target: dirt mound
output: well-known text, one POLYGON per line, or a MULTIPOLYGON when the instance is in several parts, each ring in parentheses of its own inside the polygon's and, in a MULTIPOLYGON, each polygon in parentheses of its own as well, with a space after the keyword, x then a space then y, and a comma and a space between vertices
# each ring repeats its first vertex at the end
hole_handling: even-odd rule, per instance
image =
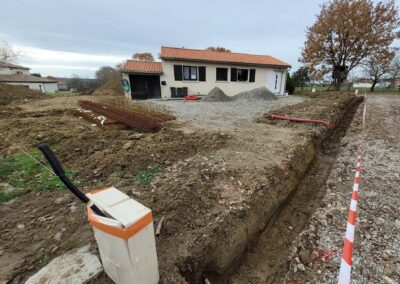
POLYGON ((31 100, 40 99, 42 95, 38 92, 25 87, 4 84, 0 84, 0 106, 10 104, 10 103, 16 101, 31 100))
POLYGON ((265 87, 258 87, 260 88, 256 88, 249 91, 242 92, 234 96, 233 99, 238 100, 247 100, 245 101, 254 100, 277 100, 278 98, 269 90, 265 87))
MULTIPOLYGON (((273 114, 291 117, 302 118, 326 120, 331 122, 334 126, 336 124, 338 119, 344 111, 355 102, 363 99, 352 94, 339 94, 325 93, 323 94, 316 94, 311 98, 301 103, 295 105, 287 106, 268 112, 261 118, 257 120, 257 122, 266 123, 282 123, 282 121, 272 120, 271 115, 273 114)), ((289 126, 294 127, 298 127, 304 123, 285 123, 289 126)))
POLYGON ((175 161, 189 157, 195 154, 199 151, 206 151, 212 148, 218 148, 222 140, 220 136, 214 134, 200 133, 185 134, 179 131, 167 130, 163 130, 154 134, 145 134, 141 135, 130 131, 117 130, 113 131, 88 131, 66 141, 57 152, 61 160, 71 167, 79 170, 78 176, 84 177, 105 178, 114 173, 123 171, 124 174, 132 176, 149 167, 162 166, 169 165, 175 161))
POLYGON ((216 87, 214 87, 208 94, 205 98, 202 99, 202 101, 209 102, 225 102, 232 101, 232 98, 226 95, 220 88, 216 87))
POLYGON ((117 80, 112 80, 106 83, 98 88, 93 92, 90 94, 95 95, 107 95, 118 96, 123 95, 123 92, 121 86, 121 82, 118 78, 117 80))

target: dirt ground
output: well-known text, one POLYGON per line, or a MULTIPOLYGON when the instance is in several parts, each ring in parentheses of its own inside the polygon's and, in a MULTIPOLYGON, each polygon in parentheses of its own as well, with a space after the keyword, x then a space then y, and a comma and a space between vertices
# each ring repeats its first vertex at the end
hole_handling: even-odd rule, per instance
MULTIPOLYGON (((1 144, 0 154, 5 158, 18 153, 19 149, 7 141, 12 141, 25 149, 30 150, 43 142, 51 144, 65 167, 76 171, 72 178, 81 182, 84 191, 112 184, 152 209, 156 224, 164 216, 164 222, 160 237, 156 238, 161 279, 163 283, 198 282, 205 278, 216 281, 227 281, 228 276, 240 274, 245 283, 248 279, 241 271, 240 265, 245 259, 260 236, 303 178, 317 156, 321 145, 333 132, 321 126, 292 124, 261 119, 259 123, 249 120, 217 127, 201 128, 191 127, 177 111, 178 121, 169 123, 159 133, 138 135, 130 130, 103 130, 73 115, 72 111, 76 106, 77 97, 64 97, 19 104, 12 103, 0 109, 0 130, 8 139, 0 138, 1 144)), ((90 242, 93 252, 98 251, 82 206, 66 190, 48 191, 32 190, 1 205, 0 278, 13 283, 20 283, 58 255, 90 242)), ((293 106, 286 112, 292 115, 328 119, 339 125, 358 102, 357 98, 344 95, 326 98, 319 100, 315 98, 297 108, 293 106)), ((92 283, 110 283, 104 273, 92 283)), ((11 179, 0 182, 12 183, 11 179)), ((272 110, 266 106, 265 112, 272 110)))
MULTIPOLYGON (((363 145, 364 159, 360 182, 355 235, 355 245, 353 255, 352 283, 400 283, 400 277, 400 218, 399 166, 400 140, 399 132, 400 118, 400 97, 396 95, 369 95, 367 101, 367 118, 365 128, 365 139, 363 145)), ((324 192, 320 205, 313 214, 309 223, 292 243, 285 273, 281 274, 282 278, 289 283, 331 283, 336 282, 338 274, 344 235, 351 196, 357 151, 361 141, 361 125, 362 107, 356 113, 355 118, 342 142, 328 179, 324 185, 324 192)))

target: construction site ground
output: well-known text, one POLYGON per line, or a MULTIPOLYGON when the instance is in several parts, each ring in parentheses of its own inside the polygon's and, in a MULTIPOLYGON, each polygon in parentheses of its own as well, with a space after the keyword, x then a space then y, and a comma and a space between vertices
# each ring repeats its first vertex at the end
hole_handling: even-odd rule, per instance
MULTIPOLYGON (((325 218, 326 223, 318 224, 328 230, 336 219, 337 234, 330 234, 331 242, 340 249, 351 192, 351 167, 355 162, 355 154, 359 131, 357 108, 363 98, 346 95, 323 95, 315 97, 291 97, 262 103, 250 102, 244 106, 233 106, 234 102, 213 103, 207 107, 205 102, 160 102, 152 102, 156 107, 165 107, 178 117, 176 121, 167 122, 160 132, 139 134, 131 130, 104 130, 76 116, 77 101, 94 97, 60 97, 11 103, 0 107, 0 162, 1 186, 0 190, 10 192, 0 207, 0 279, 14 283, 21 283, 57 256, 87 244, 97 254, 97 247, 82 205, 40 165, 21 171, 19 166, 28 164, 21 153, 21 148, 43 162, 41 155, 35 149, 41 142, 50 144, 73 179, 84 192, 113 185, 153 210, 155 225, 164 216, 160 237, 156 237, 157 252, 162 283, 198 283, 206 278, 213 283, 261 283, 287 279, 300 282, 313 281, 311 270, 304 261, 305 271, 292 269, 299 250, 294 250, 306 235, 301 232, 320 220, 312 217, 324 205, 323 210, 338 210, 325 218), (314 125, 271 121, 268 114, 275 113, 280 114, 330 120, 336 127, 332 129, 314 125), (335 186, 342 191, 343 206, 330 208, 325 201, 326 197, 333 198, 329 187, 325 186, 325 180, 332 181, 331 165, 340 168, 341 186, 335 186), (24 192, 17 187, 22 184, 25 188, 24 192), (182 110, 182 104, 192 111, 182 110), (350 125, 349 135, 344 136, 350 125)), ((398 97, 389 95, 372 96, 369 109, 377 127, 369 129, 372 143, 370 155, 389 155, 387 159, 379 162, 386 165, 388 176, 396 169, 396 161, 388 152, 399 148, 396 120, 391 121, 388 112, 399 115, 398 97), (385 142, 388 148, 377 146, 378 140, 385 142), (387 122, 388 129, 379 126, 387 122)), ((333 257, 319 266, 320 274, 335 283, 339 252, 333 257)), ((399 248, 391 243, 394 232, 386 236, 389 260, 399 267, 399 248)), ((374 214, 391 214, 391 222, 398 225, 398 205, 388 204, 388 212, 380 210, 374 214)), ((393 197, 399 203, 395 185, 385 181, 386 187, 393 197)), ((110 279, 103 273, 92 283, 111 283, 110 279)), ((370 176, 371 184, 369 190, 378 193, 374 179, 370 176)), ((368 170, 368 163, 365 170, 376 178, 382 171, 368 170)), ((399 275, 394 272, 386 277, 396 280, 399 275)), ((366 219, 367 225, 377 219, 366 219)), ((381 205, 370 204, 376 209, 381 205)), ((365 214, 373 214, 365 208, 365 214)))

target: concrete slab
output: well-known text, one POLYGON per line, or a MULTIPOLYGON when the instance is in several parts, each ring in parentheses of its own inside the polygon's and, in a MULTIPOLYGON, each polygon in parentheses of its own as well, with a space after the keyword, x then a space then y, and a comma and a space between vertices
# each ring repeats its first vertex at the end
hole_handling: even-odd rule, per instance
POLYGON ((26 284, 45 284, 66 283, 86 283, 97 276, 103 269, 103 268, 97 256, 89 252, 87 246, 85 246, 72 253, 62 255, 56 258, 38 272, 29 278, 26 282, 26 284))

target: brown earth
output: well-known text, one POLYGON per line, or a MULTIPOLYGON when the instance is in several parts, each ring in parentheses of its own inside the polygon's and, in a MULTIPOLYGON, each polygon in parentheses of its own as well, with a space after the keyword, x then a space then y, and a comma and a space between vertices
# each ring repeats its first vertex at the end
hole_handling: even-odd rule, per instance
MULTIPOLYGON (((160 237, 156 239, 161 279, 166 283, 190 282, 197 283, 204 277, 219 279, 237 266, 246 252, 256 241, 276 211, 288 198, 306 173, 317 154, 319 143, 333 133, 320 126, 297 124, 293 127, 285 122, 249 123, 227 128, 226 132, 201 132, 197 130, 185 134, 168 126, 159 133, 146 134, 138 139, 133 132, 124 130, 103 130, 71 115, 69 110, 77 106, 74 98, 60 98, 23 105, 15 105, 1 109, 0 130, 12 141, 27 149, 44 142, 54 145, 57 154, 65 167, 77 169, 79 178, 92 187, 104 186, 111 183, 152 209, 156 222, 165 217, 160 237), (136 176, 157 166, 157 170, 150 182, 143 182, 136 176)), ((90 242, 95 252, 96 246, 82 206, 67 192, 31 192, 0 206, 1 250, 0 263, 8 263, 0 276, 17 283, 21 282, 56 256, 79 245, 90 242), (54 237, 61 232, 62 239, 54 237)), ((296 107, 290 108, 291 114, 327 119, 339 124, 343 116, 359 101, 356 97, 348 95, 314 99, 299 108, 302 113, 296 113, 296 107)), ((15 146, 9 145, 2 139, 0 153, 10 155, 18 150, 15 146)), ((110 283, 104 273, 93 283, 110 283)))
POLYGON ((9 104, 13 102, 19 102, 23 101, 28 102, 33 100, 37 100, 42 98, 42 94, 25 87, 9 85, 0 83, 0 106, 9 104))

